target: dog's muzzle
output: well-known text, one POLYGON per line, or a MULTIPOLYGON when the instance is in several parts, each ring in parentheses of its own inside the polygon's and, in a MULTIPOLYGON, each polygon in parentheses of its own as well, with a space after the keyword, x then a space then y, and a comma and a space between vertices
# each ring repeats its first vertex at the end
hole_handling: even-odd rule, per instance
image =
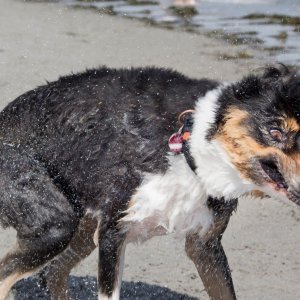
POLYGON ((263 179, 261 184, 271 186, 274 191, 278 193, 283 194, 290 200, 294 202, 298 205, 300 205, 300 174, 298 174, 299 167, 296 161, 287 157, 270 156, 268 157, 260 158, 259 161, 260 169, 263 179))

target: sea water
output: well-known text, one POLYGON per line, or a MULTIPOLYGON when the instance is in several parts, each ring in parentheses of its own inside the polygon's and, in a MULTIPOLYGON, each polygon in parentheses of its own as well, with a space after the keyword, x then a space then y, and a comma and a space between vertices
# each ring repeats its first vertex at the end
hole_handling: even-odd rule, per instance
POLYGON ((246 44, 255 49, 263 56, 267 56, 273 61, 279 61, 288 64, 295 65, 299 65, 300 61, 300 0, 196 0, 196 4, 193 11, 188 11, 186 16, 178 10, 174 9, 175 4, 175 0, 148 0, 104 1, 60 0, 69 5, 76 5, 98 9, 113 14, 121 15, 127 17, 142 19, 149 22, 154 25, 160 25, 169 29, 176 28, 183 28, 193 32, 204 32, 211 36, 222 38, 230 43, 237 44, 246 44))

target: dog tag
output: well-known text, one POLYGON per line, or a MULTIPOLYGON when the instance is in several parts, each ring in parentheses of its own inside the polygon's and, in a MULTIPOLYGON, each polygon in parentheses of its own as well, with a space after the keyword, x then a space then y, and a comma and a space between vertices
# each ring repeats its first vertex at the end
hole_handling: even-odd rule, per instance
POLYGON ((182 145, 183 139, 182 135, 178 132, 171 135, 168 142, 170 150, 175 154, 177 154, 181 152, 182 150, 182 145))

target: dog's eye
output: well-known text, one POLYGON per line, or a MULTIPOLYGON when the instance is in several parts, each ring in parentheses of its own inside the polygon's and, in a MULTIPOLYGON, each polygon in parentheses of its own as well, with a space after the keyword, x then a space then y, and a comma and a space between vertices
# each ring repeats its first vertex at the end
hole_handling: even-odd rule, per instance
POLYGON ((282 142, 283 140, 283 132, 279 129, 275 128, 277 129, 270 129, 270 131, 269 132, 273 139, 278 142, 282 142))

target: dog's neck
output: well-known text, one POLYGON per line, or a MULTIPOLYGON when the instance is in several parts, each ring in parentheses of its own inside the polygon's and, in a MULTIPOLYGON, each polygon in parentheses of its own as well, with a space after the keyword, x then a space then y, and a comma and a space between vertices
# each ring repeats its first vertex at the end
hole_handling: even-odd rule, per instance
POLYGON ((207 134, 210 128, 214 125, 218 106, 218 98, 224 87, 209 92, 197 102, 194 115, 194 122, 189 141, 190 152, 195 162, 196 168, 195 173, 190 167, 184 155, 169 155, 169 169, 164 173, 146 175, 142 183, 138 188, 131 201, 125 216, 122 221, 131 224, 136 224, 130 228, 130 236, 133 241, 142 231, 142 236, 147 239, 154 235, 158 235, 172 232, 183 233, 195 231, 201 235, 206 233, 214 222, 213 214, 207 202, 211 196, 216 199, 229 200, 236 198, 248 191, 247 185, 232 164, 228 156, 221 146, 213 139, 208 141, 207 134))
POLYGON ((195 162, 196 168, 195 172, 202 182, 207 194, 217 198, 221 198, 230 199, 238 197, 247 192, 253 188, 251 184, 242 179, 239 173, 231 162, 229 157, 221 145, 214 138, 208 139, 208 135, 209 131, 216 122, 216 120, 219 104, 219 98, 226 86, 223 85, 213 90, 208 92, 204 97, 199 99, 196 104, 194 116, 194 121, 193 128, 189 142, 191 154, 195 162))

